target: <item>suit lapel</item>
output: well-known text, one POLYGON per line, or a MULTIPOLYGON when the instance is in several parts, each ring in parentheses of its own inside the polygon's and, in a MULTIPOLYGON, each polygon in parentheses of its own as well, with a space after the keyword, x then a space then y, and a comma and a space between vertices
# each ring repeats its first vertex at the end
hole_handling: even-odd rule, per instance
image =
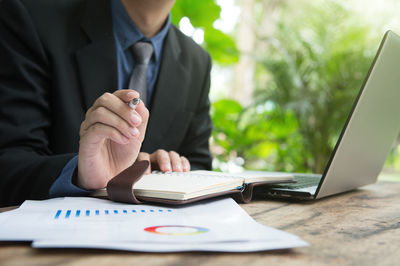
POLYGON ((79 70, 83 97, 87 109, 93 104, 95 100, 105 92, 111 92, 117 89, 118 83, 117 64, 116 60, 115 43, 113 36, 111 13, 109 0, 88 0, 86 10, 82 19, 81 25, 83 30, 87 35, 90 40, 89 44, 76 52, 76 56, 79 70))
POLYGON ((165 136, 170 129, 170 126, 177 114, 183 110, 184 102, 187 96, 185 89, 188 77, 184 62, 180 58, 181 48, 176 36, 175 29, 171 26, 165 40, 163 55, 161 66, 153 97, 149 121, 148 123, 146 137, 143 145, 144 149, 149 150, 156 143, 162 143, 165 136))

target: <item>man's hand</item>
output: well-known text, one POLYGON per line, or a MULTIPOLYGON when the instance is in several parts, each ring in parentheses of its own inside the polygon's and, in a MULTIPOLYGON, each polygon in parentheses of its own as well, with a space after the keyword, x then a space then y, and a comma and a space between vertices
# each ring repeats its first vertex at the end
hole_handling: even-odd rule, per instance
POLYGON ((146 174, 150 174, 152 170, 159 170, 163 172, 171 172, 169 171, 178 172, 185 172, 190 171, 190 163, 187 158, 178 154, 174 151, 170 151, 168 152, 164 150, 160 149, 150 154, 142 152, 139 153, 138 160, 149 160, 151 163, 151 168, 147 169, 146 174))
POLYGON ((118 90, 112 94, 106 93, 99 97, 91 108, 87 111, 85 119, 81 124, 80 133, 80 141, 78 159, 78 168, 77 185, 82 188, 87 189, 97 189, 105 187, 108 181, 122 171, 133 164, 137 159, 145 134, 149 113, 147 109, 141 101, 135 111, 126 104, 133 99, 139 97, 138 92, 131 90, 118 90))

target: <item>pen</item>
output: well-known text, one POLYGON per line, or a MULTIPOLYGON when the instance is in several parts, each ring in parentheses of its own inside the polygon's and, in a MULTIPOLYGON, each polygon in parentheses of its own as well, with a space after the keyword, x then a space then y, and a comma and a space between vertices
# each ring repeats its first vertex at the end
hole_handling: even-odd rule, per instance
POLYGON ((135 98, 128 103, 128 104, 131 108, 135 110, 138 105, 139 105, 140 101, 140 100, 139 98, 135 98))

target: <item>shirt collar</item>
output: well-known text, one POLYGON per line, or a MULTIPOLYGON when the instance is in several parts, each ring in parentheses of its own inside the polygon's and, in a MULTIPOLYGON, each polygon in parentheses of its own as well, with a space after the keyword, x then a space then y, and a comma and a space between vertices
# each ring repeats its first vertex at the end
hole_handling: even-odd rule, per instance
POLYGON ((143 34, 138 28, 129 16, 122 4, 120 0, 112 0, 111 3, 111 8, 113 24, 113 30, 118 41, 123 49, 125 50, 131 47, 135 43, 142 40, 151 42, 154 48, 154 53, 156 61, 159 61, 162 51, 163 41, 168 32, 171 22, 170 15, 168 15, 167 19, 162 29, 154 36, 150 38, 146 38, 143 34))

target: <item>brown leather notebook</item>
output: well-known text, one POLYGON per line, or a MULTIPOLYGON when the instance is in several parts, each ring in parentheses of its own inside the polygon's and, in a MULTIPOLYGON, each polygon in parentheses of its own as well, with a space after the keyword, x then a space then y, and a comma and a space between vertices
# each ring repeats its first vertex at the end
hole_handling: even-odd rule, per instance
POLYGON ((190 203, 205 199, 213 198, 225 195, 232 196, 236 201, 246 203, 252 199, 254 187, 268 184, 272 184, 293 182, 293 176, 287 173, 265 172, 249 172, 237 174, 228 174, 210 171, 194 171, 183 173, 153 173, 149 175, 143 175, 149 166, 149 161, 137 161, 133 165, 122 172, 109 181, 105 189, 96 191, 92 196, 102 197, 106 197, 111 200, 120 202, 137 204, 146 202, 179 205, 190 203))

